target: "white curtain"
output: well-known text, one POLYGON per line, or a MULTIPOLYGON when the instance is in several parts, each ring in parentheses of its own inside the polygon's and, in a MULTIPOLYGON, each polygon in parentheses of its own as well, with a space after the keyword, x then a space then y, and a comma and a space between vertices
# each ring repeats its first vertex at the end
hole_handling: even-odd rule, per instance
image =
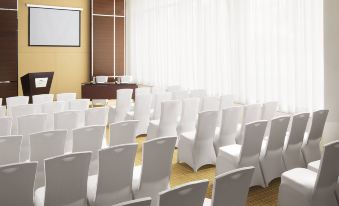
POLYGON ((166 86, 179 84, 188 89, 203 88, 211 95, 234 94, 237 101, 246 104, 274 100, 280 102, 280 111, 293 112, 309 111, 323 107, 323 76, 324 71, 323 60, 323 0, 127 0, 127 70, 137 82, 142 84, 166 86))

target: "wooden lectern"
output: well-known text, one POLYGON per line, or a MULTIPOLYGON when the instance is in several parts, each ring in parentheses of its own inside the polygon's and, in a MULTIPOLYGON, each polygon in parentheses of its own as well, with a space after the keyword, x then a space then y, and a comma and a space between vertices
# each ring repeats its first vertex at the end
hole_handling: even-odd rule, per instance
POLYGON ((30 98, 30 103, 32 103, 32 97, 33 95, 44 94, 48 94, 50 91, 51 86, 53 77, 54 76, 54 72, 41 72, 39 73, 29 73, 21 77, 21 81, 23 93, 23 95, 31 97, 30 98))

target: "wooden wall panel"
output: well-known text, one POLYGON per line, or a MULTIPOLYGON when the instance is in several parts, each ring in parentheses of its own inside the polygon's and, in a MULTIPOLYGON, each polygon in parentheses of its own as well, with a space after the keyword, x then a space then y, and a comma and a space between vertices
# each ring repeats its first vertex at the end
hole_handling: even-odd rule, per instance
POLYGON ((114 0, 93 0, 93 13, 96 14, 113 15, 114 13, 114 0))
POLYGON ((114 61, 113 62, 114 54, 114 24, 113 17, 99 16, 94 16, 93 19, 93 64, 94 76, 100 75, 104 75, 113 76, 114 74, 114 67, 113 69, 114 61))
POLYGON ((18 94, 18 83, 16 82, 13 82, 9 83, 0 83, 0 97, 3 98, 3 104, 5 104, 5 98, 8 97, 17 96, 18 94))
POLYGON ((17 81, 18 75, 18 40, 17 42, 18 37, 17 30, 17 11, 10 11, 0 10, 0 81, 17 81))
POLYGON ((17 0, 0 0, 0 8, 13 9, 17 9, 17 0))
POLYGON ((125 5, 124 0, 115 0, 115 15, 122 16, 126 15, 125 14, 125 5))
POLYGON ((121 17, 116 17, 115 20, 115 75, 118 76, 122 76, 124 75, 125 57, 125 18, 121 17))

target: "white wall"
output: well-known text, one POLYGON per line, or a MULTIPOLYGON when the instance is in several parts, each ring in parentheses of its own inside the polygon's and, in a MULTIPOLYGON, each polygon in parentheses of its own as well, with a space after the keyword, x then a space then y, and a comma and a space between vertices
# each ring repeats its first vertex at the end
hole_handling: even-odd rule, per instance
POLYGON ((339 0, 324 0, 324 61, 325 71, 324 75, 325 79, 325 83, 324 87, 325 91, 324 95, 325 97, 325 108, 328 108, 330 110, 328 120, 325 128, 324 135, 324 143, 334 140, 339 140, 339 0))

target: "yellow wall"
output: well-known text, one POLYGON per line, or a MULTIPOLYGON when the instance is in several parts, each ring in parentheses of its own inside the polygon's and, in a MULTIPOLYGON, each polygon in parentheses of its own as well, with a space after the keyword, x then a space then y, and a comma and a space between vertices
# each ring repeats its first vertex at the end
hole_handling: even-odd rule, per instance
MULTIPOLYGON (((72 92, 76 92, 80 99, 81 89, 81 83, 89 81, 90 57, 90 0, 19 0, 18 22, 19 38, 18 48, 19 52, 19 66, 18 70, 19 74, 19 78, 27 73, 34 72, 54 71, 54 78, 52 84, 51 93, 72 92), (70 7, 83 8, 81 15, 81 47, 28 47, 28 9, 26 3, 33 4, 70 7)), ((19 83, 19 95, 22 95, 21 83, 19 83)))

